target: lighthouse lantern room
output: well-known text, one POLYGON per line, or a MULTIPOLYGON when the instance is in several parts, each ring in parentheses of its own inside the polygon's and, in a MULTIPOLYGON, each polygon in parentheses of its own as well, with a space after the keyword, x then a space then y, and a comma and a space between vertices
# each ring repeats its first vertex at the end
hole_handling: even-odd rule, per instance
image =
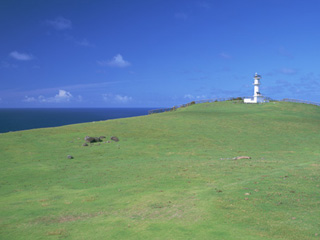
POLYGON ((254 93, 253 97, 248 98, 244 98, 244 103, 261 103, 266 102, 265 97, 261 95, 260 91, 259 89, 261 76, 256 73, 255 72, 254 80, 254 84, 253 82, 254 88, 254 93))

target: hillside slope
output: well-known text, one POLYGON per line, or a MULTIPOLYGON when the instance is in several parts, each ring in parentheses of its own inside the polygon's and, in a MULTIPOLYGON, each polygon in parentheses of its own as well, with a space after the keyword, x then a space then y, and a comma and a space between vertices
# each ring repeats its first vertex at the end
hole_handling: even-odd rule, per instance
POLYGON ((235 104, 231 102, 221 102, 194 105, 177 111, 138 117, 72 125, 54 128, 40 129, 0 134, 1 222, 1 239, 191 239, 319 239, 320 235, 320 108, 316 106, 281 102, 258 105, 235 104), (86 147, 82 146, 86 135, 93 136, 118 136, 120 142, 96 143, 86 147), (250 156, 252 159, 232 160, 235 156, 250 156), (75 159, 67 159, 67 155, 72 155, 75 159))

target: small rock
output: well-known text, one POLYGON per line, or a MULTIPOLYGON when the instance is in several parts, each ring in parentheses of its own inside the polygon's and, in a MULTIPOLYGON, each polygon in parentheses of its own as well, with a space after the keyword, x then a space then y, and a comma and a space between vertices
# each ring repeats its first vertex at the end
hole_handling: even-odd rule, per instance
POLYGON ((112 140, 116 142, 120 141, 119 140, 119 138, 115 136, 112 136, 111 139, 112 140))
POLYGON ((251 157, 247 156, 240 156, 232 158, 235 160, 244 159, 251 159, 251 157))
POLYGON ((82 146, 89 146, 87 145, 89 144, 86 143, 82 144, 82 146))
POLYGON ((107 141, 106 143, 111 143, 111 141, 107 141))
POLYGON ((95 141, 95 138, 94 137, 86 136, 84 139, 85 141, 91 143, 95 141))
POLYGON ((69 159, 73 159, 73 156, 69 155, 66 157, 69 159))
POLYGON ((98 137, 93 137, 87 136, 84 138, 86 142, 92 143, 96 142, 100 142, 102 140, 98 137))
POLYGON ((104 136, 100 136, 99 139, 101 140, 107 138, 104 136))
POLYGON ((246 193, 243 195, 252 195, 250 193, 246 193))

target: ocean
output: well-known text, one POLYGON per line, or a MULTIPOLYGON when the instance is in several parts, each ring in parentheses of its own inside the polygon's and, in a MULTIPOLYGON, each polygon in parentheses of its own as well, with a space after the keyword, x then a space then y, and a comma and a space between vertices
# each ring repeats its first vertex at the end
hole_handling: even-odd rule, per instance
POLYGON ((56 108, 44 109, 34 108, 32 109, 26 108, 24 109, 0 109, 0 133, 3 133, 13 131, 25 130, 39 128, 53 127, 72 124, 96 121, 131 117, 138 116, 147 115, 150 108, 67 108, 56 108))

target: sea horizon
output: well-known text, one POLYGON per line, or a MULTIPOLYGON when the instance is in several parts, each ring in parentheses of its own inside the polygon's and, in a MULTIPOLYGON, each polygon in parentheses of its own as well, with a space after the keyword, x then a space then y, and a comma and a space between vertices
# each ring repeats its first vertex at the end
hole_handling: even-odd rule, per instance
POLYGON ((100 108, 85 107, 77 108, 36 108, 0 108, 0 133, 5 133, 9 132, 27 130, 43 128, 63 126, 66 125, 83 123, 97 121, 101 121, 115 119, 148 115, 148 111, 156 108, 100 108))

